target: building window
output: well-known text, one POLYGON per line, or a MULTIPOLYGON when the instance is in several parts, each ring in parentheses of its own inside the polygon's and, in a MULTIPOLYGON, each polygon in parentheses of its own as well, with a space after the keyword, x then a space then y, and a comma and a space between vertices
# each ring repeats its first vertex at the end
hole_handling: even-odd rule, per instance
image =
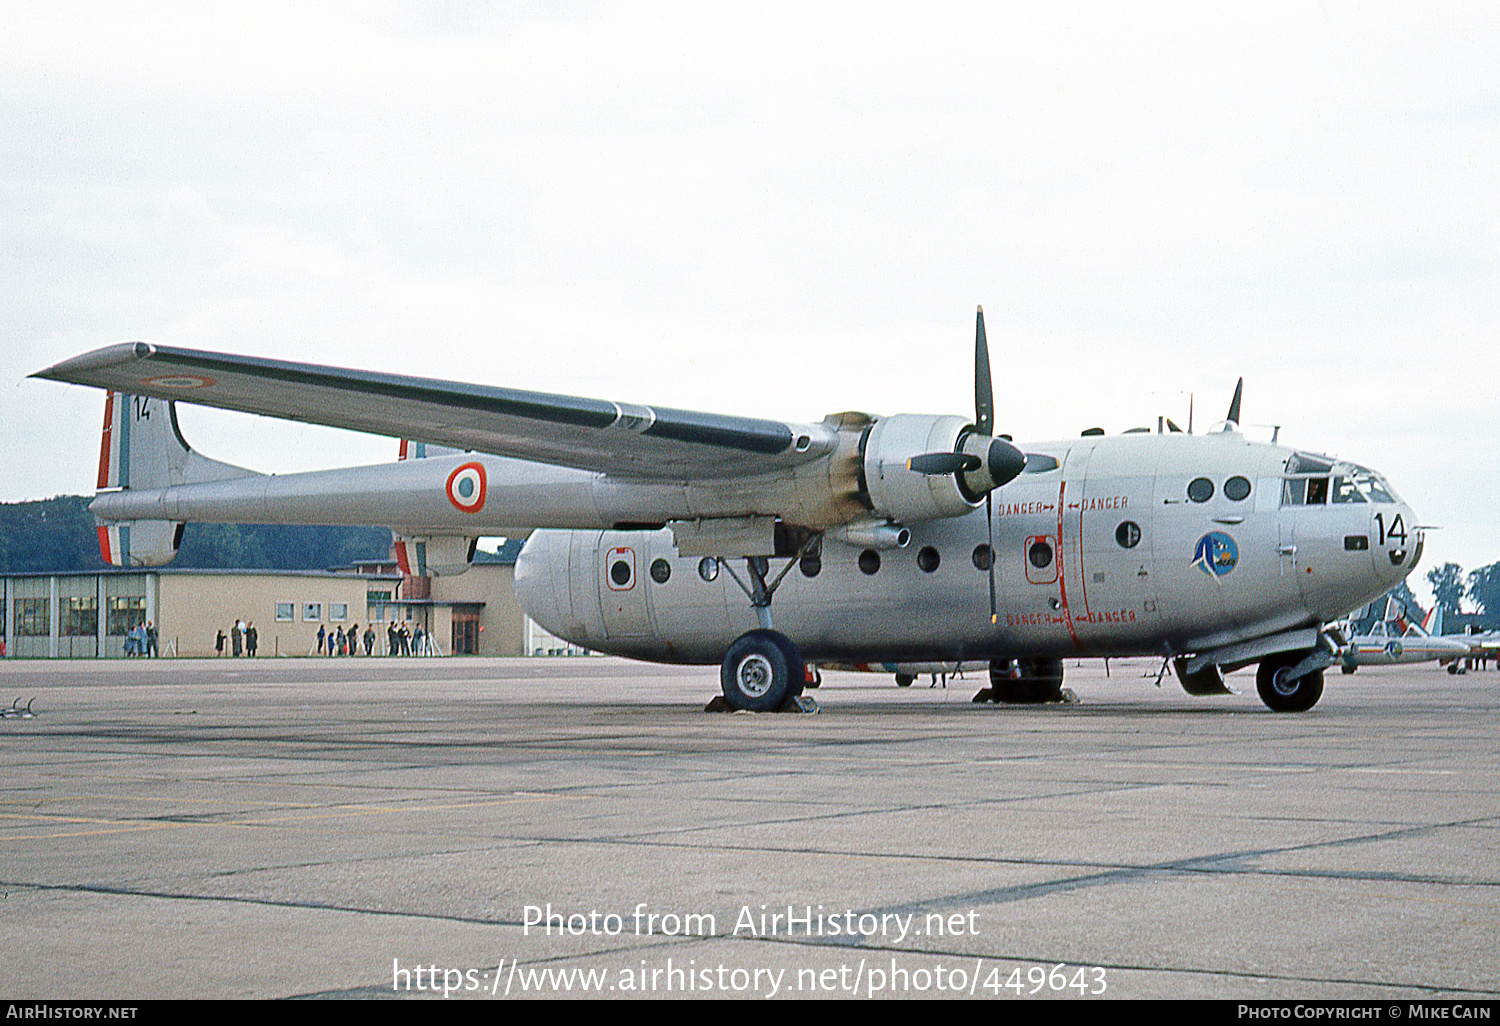
POLYGON ((295 604, 291 602, 276 602, 274 618, 276 622, 292 622, 295 618, 295 604))
POLYGON ((322 620, 322 603, 310 602, 303 604, 303 620, 309 622, 316 622, 322 620))
POLYGON ((122 637, 127 635, 136 625, 145 620, 145 611, 146 601, 144 596, 122 596, 107 598, 106 621, 106 632, 109 636, 122 637))
POLYGON ((65 636, 96 636, 98 627, 98 603, 96 597, 69 597, 64 602, 61 609, 61 634, 65 636))
POLYGON ((16 633, 20 636, 46 636, 50 635, 49 598, 23 598, 18 600, 16 611, 16 633))
POLYGON ((342 622, 348 620, 348 603, 329 602, 329 618, 330 622, 342 622))

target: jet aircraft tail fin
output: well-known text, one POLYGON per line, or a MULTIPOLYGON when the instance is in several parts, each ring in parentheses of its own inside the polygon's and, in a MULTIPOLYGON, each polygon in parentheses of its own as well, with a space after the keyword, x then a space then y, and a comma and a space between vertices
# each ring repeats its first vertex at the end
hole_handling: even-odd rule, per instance
MULTIPOLYGON (((99 492, 118 490, 159 490, 181 485, 255 476, 252 472, 201 456, 190 448, 181 435, 172 401, 108 392, 106 398, 97 483, 99 492)), ((95 516, 102 560, 115 566, 155 566, 165 564, 175 556, 183 535, 183 523, 169 520, 109 521, 95 516)))

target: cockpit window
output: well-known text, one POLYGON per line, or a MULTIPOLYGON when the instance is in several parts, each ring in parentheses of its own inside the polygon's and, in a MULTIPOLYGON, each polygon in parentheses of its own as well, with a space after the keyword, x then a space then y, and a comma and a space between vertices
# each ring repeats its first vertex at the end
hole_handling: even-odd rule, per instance
POLYGON ((1381 476, 1370 469, 1343 462, 1330 462, 1323 458, 1297 453, 1287 460, 1287 478, 1283 483, 1282 505, 1358 504, 1363 503, 1395 503, 1399 500, 1381 476))
POLYGON ((1325 459, 1301 453, 1295 453, 1288 461, 1286 473, 1290 475, 1317 474, 1328 474, 1332 469, 1332 462, 1325 459))
POLYGON ((1334 476, 1332 490, 1332 502, 1336 504, 1363 503, 1367 501, 1352 480, 1344 476, 1334 476))
POLYGON ((1352 480, 1361 493, 1373 503, 1394 503, 1399 501, 1389 486, 1379 474, 1367 468, 1351 465, 1349 468, 1352 480))
POLYGON ((1059 461, 1054 457, 1047 455, 1035 453, 1026 453, 1023 474, 1036 474, 1058 469, 1059 461))

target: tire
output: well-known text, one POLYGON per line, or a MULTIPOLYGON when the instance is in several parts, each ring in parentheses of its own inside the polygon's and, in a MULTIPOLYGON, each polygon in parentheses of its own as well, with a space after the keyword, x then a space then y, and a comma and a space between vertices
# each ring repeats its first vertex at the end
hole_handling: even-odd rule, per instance
POLYGON ((913 684, 916 679, 914 675, 901 673, 895 674, 895 682, 897 686, 902 688, 909 687, 913 684))
POLYGON ((1018 676, 1010 676, 1010 661, 991 662, 990 677, 993 701, 1011 704, 1039 704, 1062 701, 1063 664, 1061 660, 1040 660, 1020 659, 1015 661, 1018 676))
POLYGON ((805 664, 795 644, 775 631, 760 629, 745 633, 731 645, 721 664, 721 688, 727 702, 736 710, 767 712, 778 710, 788 698, 800 693, 805 683, 805 664))
POLYGON ((1303 712, 1312 708, 1322 696, 1324 685, 1324 670, 1317 670, 1289 683, 1284 680, 1286 674, 1304 657, 1305 653, 1281 653, 1262 660, 1257 671, 1257 691, 1266 706, 1276 712, 1303 712))
POLYGON ((802 696, 807 685, 807 668, 800 651, 792 641, 778 632, 771 631, 772 638, 782 651, 787 663, 789 675, 788 697, 802 696))

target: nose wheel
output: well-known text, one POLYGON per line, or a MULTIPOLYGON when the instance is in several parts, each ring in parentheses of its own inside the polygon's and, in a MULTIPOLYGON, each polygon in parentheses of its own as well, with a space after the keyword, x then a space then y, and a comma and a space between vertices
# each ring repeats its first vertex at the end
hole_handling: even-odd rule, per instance
POLYGON ((1257 690, 1265 705, 1275 712, 1302 712, 1311 709, 1322 696, 1324 685, 1324 672, 1320 668, 1293 678, 1294 669, 1303 661, 1303 653, 1284 653, 1261 660, 1257 672, 1257 690))
POLYGON ((721 665, 721 688, 726 701, 733 709, 763 712, 775 711, 790 699, 801 694, 806 683, 806 665, 796 645, 783 635, 773 630, 758 629, 745 633, 731 645, 721 665))

